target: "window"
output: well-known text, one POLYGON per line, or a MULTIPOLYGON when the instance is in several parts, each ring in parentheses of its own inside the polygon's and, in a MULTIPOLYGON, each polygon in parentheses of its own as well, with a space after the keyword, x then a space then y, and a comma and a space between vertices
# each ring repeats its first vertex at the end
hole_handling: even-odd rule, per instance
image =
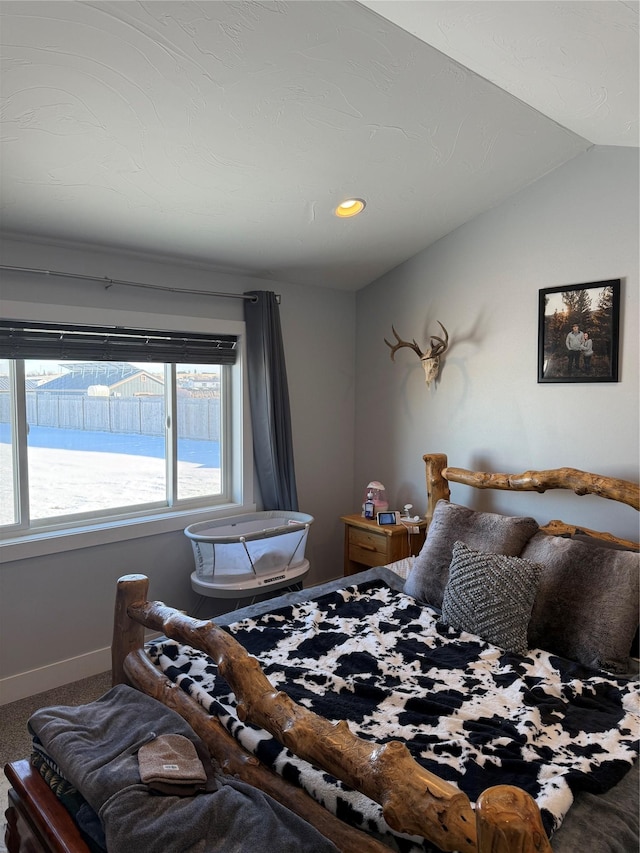
POLYGON ((4 321, 0 323, 0 354, 11 357, 0 358, 0 534, 6 539, 100 524, 168 514, 241 504, 244 430, 237 428, 242 385, 237 356, 239 346, 237 334, 215 335, 4 321), (242 447, 232 447, 233 435, 242 447))

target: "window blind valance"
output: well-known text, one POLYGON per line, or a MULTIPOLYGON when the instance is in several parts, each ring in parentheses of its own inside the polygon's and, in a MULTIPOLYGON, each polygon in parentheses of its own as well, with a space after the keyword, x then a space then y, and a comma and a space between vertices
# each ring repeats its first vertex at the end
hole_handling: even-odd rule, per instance
POLYGON ((49 359, 54 360, 159 362, 164 363, 235 364, 238 341, 237 335, 221 334, 207 334, 83 325, 34 323, 28 321, 0 320, 0 358, 15 359, 49 359))

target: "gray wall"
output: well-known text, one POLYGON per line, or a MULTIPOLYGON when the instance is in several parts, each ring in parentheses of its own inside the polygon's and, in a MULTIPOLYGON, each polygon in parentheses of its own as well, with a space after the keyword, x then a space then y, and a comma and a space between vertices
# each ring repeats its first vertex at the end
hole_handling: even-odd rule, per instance
MULTIPOLYGON (((410 501, 421 515, 425 510, 423 452, 446 452, 452 465, 509 471, 565 465, 633 479, 638 477, 639 430, 638 419, 638 151, 597 147, 476 219, 357 294, 230 277, 183 265, 153 262, 148 259, 18 243, 6 245, 2 263, 74 271, 190 288, 221 290, 272 289, 282 294, 281 312, 291 395, 295 454, 301 508, 315 516, 307 553, 313 567, 311 582, 339 575, 343 564, 340 515, 358 510, 367 481, 381 478, 395 507, 410 501), (537 385, 537 292, 539 288, 619 277, 623 279, 620 383, 537 385), (392 364, 382 338, 390 336, 392 322, 403 337, 426 342, 438 319, 446 325, 452 338, 438 385, 427 389, 416 355, 403 349, 392 364)), ((37 675, 44 690, 67 672, 76 678, 109 665, 105 650, 110 642, 114 583, 120 574, 141 571, 151 576, 151 596, 188 610, 196 603, 188 581, 193 561, 185 536, 176 533, 0 565, 0 679, 26 673, 34 677, 7 681, 29 685, 37 675)), ((241 319, 241 303, 186 295, 174 296, 47 279, 28 283, 18 279, 3 286, 3 298, 73 306, 114 307, 134 311, 241 319)), ((608 503, 603 511, 597 499, 556 493, 520 495, 517 507, 499 491, 471 495, 466 487, 455 487, 453 500, 500 511, 529 512, 541 521, 556 517, 635 538, 638 534, 637 512, 608 503)))
MULTIPOLYGON (((382 480, 395 507, 410 501, 423 514, 425 482, 421 456, 426 452, 445 452, 452 466, 508 472, 566 466, 637 480, 639 447, 638 150, 595 147, 524 190, 497 208, 478 217, 357 294, 355 502, 370 479, 382 480), (615 278, 622 278, 620 382, 598 384, 537 384, 538 289, 615 278), (452 341, 437 385, 427 389, 417 356, 407 348, 399 351, 392 362, 383 338, 391 338, 392 322, 402 338, 428 344, 429 334, 438 333, 437 319, 446 325, 452 341)), ((453 501, 520 514, 527 511, 543 522, 556 517, 638 539, 638 514, 634 509, 562 492, 508 496, 503 492, 478 492, 459 485, 452 492, 453 501)))
MULTIPOLYGON (((300 508, 314 516, 306 552, 312 568, 306 582, 311 583, 342 574, 343 541, 339 515, 351 507, 353 487, 355 324, 355 294, 226 275, 185 265, 67 247, 4 241, 2 264, 81 273, 193 289, 238 293, 252 289, 273 290, 283 296, 280 308, 292 410, 294 445, 300 508)), ((181 531, 5 563, 0 566, 0 702, 15 699, 26 690, 32 693, 109 667, 107 648, 110 644, 115 583, 121 574, 140 572, 150 575, 152 597, 192 611, 199 598, 191 590, 189 575, 194 567, 190 544, 181 531)), ((2 300, 69 306, 69 320, 79 308, 121 309, 125 323, 127 311, 146 311, 161 314, 242 320, 242 301, 113 287, 106 290, 102 284, 55 278, 2 273, 2 300)))

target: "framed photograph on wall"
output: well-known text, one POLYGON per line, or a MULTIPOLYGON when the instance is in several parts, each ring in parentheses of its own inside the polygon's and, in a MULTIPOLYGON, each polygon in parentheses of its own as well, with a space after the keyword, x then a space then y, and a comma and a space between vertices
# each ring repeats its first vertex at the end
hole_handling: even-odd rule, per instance
POLYGON ((548 288, 539 290, 538 360, 538 383, 609 382, 618 382, 620 279, 548 288))

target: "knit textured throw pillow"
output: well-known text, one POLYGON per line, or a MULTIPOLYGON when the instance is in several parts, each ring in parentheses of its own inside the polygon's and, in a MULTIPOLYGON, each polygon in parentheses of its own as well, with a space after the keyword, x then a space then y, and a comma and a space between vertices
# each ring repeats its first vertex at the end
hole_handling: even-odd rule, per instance
POLYGON ((481 552, 470 549, 464 542, 456 541, 453 547, 453 554, 443 598, 442 619, 453 627, 479 636, 483 639, 508 651, 525 655, 528 649, 527 632, 542 566, 521 558, 481 552))

